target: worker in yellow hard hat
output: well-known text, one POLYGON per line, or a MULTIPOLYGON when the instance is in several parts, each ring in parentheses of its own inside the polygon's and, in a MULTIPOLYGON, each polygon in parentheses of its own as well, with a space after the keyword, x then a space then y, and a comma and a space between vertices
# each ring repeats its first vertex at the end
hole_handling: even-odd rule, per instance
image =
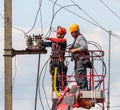
POLYGON ((71 33, 75 31, 79 31, 80 29, 80 27, 76 24, 74 24, 70 26, 70 31, 69 29, 70 33, 71 33))
POLYGON ((78 85, 80 85, 80 89, 87 90, 88 88, 88 84, 86 75, 87 73, 86 59, 90 60, 89 59, 90 55, 89 56, 88 47, 87 40, 85 38, 80 32, 80 28, 78 24, 74 24, 72 25, 71 25, 69 30, 71 34, 71 35, 74 39, 74 41, 72 45, 73 46, 71 46, 69 51, 71 52, 72 58, 72 62, 74 59, 75 65, 75 69, 74 67, 75 71, 75 78, 78 85), (83 75, 82 77, 78 77, 79 75, 83 75))

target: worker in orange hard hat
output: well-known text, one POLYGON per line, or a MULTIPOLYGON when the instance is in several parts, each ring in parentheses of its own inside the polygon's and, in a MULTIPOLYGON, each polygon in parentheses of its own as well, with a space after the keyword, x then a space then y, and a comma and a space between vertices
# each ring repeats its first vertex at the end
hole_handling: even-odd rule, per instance
POLYGON ((52 75, 53 77, 54 73, 54 68, 57 67, 58 67, 58 71, 57 75, 60 77, 57 77, 57 81, 56 86, 57 84, 57 89, 58 91, 61 90, 61 87, 65 87, 67 84, 66 79, 67 67, 65 63, 64 64, 65 56, 65 51, 67 46, 67 42, 66 38, 63 37, 65 36, 67 31, 66 30, 64 27, 58 26, 57 29, 56 34, 56 38, 54 37, 46 38, 46 40, 50 40, 50 42, 45 42, 45 45, 48 47, 52 47, 52 51, 50 65, 50 72, 52 75), (62 79, 61 77, 62 73, 64 76, 62 79), (63 81, 61 80, 63 79, 63 81), (63 84, 65 85, 62 85, 63 84))
POLYGON ((57 34, 65 36, 63 35, 66 35, 66 31, 67 32, 65 28, 63 27, 58 26, 57 30, 57 34))
POLYGON ((84 90, 88 89, 88 84, 86 75, 87 73, 87 68, 86 70, 87 66, 86 65, 87 61, 89 61, 90 56, 88 50, 88 46, 87 41, 84 36, 80 33, 80 28, 78 24, 75 24, 71 25, 69 30, 71 34, 71 35, 74 39, 74 41, 69 51, 71 52, 72 60, 74 60, 75 64, 75 78, 78 85, 80 85, 80 89, 86 89, 84 90), (83 75, 82 77, 78 77, 79 75, 83 75))

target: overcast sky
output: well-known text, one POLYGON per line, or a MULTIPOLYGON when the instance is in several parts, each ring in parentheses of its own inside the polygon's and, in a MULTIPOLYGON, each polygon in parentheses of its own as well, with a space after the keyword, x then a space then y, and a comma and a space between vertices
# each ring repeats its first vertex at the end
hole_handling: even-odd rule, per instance
MULTIPOLYGON (((103 0, 115 13, 111 12, 100 0, 72 0, 79 5, 79 9, 77 6, 73 6, 67 7, 70 11, 62 9, 57 13, 53 21, 52 26, 55 30, 58 25, 66 27, 67 31, 66 39, 68 40, 68 44, 72 43, 72 38, 69 33, 69 26, 74 23, 80 24, 80 29, 81 33, 85 36, 87 40, 94 41, 100 44, 102 48, 105 52, 105 62, 108 67, 108 48, 109 34, 104 30, 111 31, 116 34, 120 36, 120 0, 103 0)), ((38 55, 26 55, 22 56, 17 56, 13 58, 13 110, 34 110, 34 102, 36 82, 37 73, 38 55)), ((27 33, 32 27, 34 23, 37 12, 39 8, 39 4, 41 0, 13 0, 12 3, 12 20, 13 26, 18 28, 22 30, 27 33)), ((119 59, 120 53, 120 39, 116 38, 112 35, 111 44, 111 84, 110 99, 111 110, 119 110, 120 108, 119 100, 120 94, 120 76, 119 72, 120 58, 119 59)), ((44 37, 49 29, 52 18, 53 8, 53 3, 49 0, 42 0, 41 10, 42 18, 39 12, 37 17, 36 24, 33 29, 28 35, 37 34, 43 34, 44 37), (42 20, 43 30, 41 29, 41 17, 42 20)), ((3 18, 4 12, 4 0, 0 0, 0 41, 1 39, 0 48, 0 110, 4 110, 4 59, 3 55, 4 51, 3 52, 4 46, 4 22, 3 18)), ((13 40, 12 44, 14 49, 25 49, 26 47, 24 33, 20 31, 13 28, 13 40)), ((47 95, 50 105, 51 103, 51 78, 49 73, 46 73, 45 78, 45 90, 47 91, 47 95)), ((71 5, 74 3, 70 0, 57 0, 57 3, 63 6, 71 5)), ((50 56, 50 52, 49 49, 47 55, 41 55, 41 68, 50 56)), ((38 102, 37 109, 42 110, 41 105, 39 100, 38 102)), ((55 5, 54 13, 61 7, 55 5)), ((105 79, 106 90, 107 88, 107 84, 108 74, 105 79)), ((45 110, 49 110, 47 106, 45 101, 43 105, 47 107, 45 110)), ((51 36, 55 36, 55 32, 51 32, 51 36)), ((44 93, 40 93, 43 95, 42 99, 45 100, 44 93)), ((71 71, 73 64, 69 65, 71 71)), ((106 94, 106 102, 107 100, 107 96, 106 94)), ((49 69, 47 65, 47 70, 49 69)), ((105 93, 107 94, 107 91, 105 93)))

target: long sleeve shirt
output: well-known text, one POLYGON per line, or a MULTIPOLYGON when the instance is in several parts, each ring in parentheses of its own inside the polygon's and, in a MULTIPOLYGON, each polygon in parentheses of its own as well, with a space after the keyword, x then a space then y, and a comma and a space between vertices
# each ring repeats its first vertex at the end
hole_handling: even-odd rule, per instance
POLYGON ((67 42, 65 38, 55 38, 51 37, 50 40, 50 42, 44 42, 44 45, 47 47, 52 47, 52 44, 55 43, 59 45, 62 50, 65 50, 67 46, 67 42))
POLYGON ((55 51, 54 47, 56 46, 54 45, 58 45, 59 47, 60 48, 56 51, 60 50, 58 51, 62 51, 62 57, 64 57, 66 48, 67 46, 67 42, 65 38, 55 38, 51 37, 49 40, 51 41, 49 42, 44 42, 44 45, 47 47, 52 47, 52 51, 55 51))
MULTIPOLYGON (((74 48, 78 48, 80 51, 81 52, 76 52, 72 53, 72 58, 75 59, 79 56, 81 55, 79 54, 83 52, 84 53, 88 51, 88 45, 86 40, 84 36, 83 35, 79 35, 75 40, 72 45, 73 50, 74 48)), ((81 58, 83 58, 82 56, 81 58)))

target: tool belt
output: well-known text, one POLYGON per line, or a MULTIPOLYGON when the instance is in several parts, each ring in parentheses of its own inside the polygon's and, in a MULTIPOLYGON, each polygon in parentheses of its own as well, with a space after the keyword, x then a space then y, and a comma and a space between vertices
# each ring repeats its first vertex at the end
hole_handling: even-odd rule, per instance
POLYGON ((76 57, 72 59, 76 62, 80 59, 80 58, 84 60, 83 63, 87 68, 92 68, 92 64, 90 60, 90 55, 88 51, 83 51, 85 52, 79 52, 79 54, 75 56, 76 57), (87 56, 88 56, 88 57, 87 58, 87 56))

